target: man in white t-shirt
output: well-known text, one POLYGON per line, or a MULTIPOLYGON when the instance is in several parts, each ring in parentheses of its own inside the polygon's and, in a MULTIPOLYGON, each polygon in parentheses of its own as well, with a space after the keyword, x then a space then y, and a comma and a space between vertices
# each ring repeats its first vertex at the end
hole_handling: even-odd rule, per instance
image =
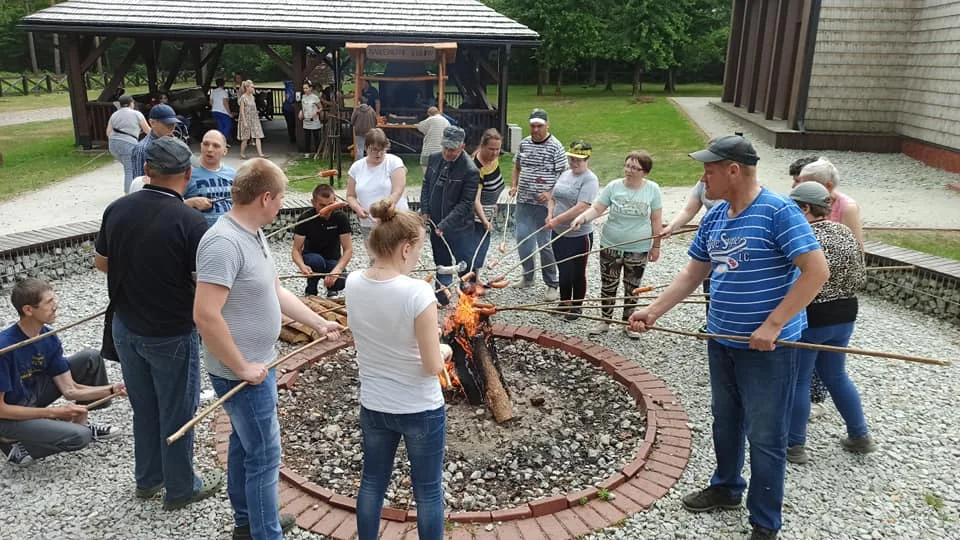
POLYGON ((441 151, 441 141, 444 129, 450 125, 450 122, 442 115, 437 107, 430 107, 427 111, 427 118, 417 124, 417 128, 424 136, 420 158, 421 165, 426 168, 429 156, 433 153, 441 151))
POLYGON ((213 114, 217 122, 217 128, 223 135, 225 140, 229 141, 232 128, 232 114, 230 109, 229 94, 225 87, 225 80, 222 78, 216 78, 216 88, 210 92, 210 103, 213 114))

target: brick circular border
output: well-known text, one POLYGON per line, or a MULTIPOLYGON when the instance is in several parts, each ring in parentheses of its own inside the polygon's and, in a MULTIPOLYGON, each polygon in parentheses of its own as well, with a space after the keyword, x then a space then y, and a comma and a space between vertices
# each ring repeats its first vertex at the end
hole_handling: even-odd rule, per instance
MULTIPOLYGON (((646 415, 646 433, 637 455, 619 471, 595 487, 583 491, 533 501, 517 507, 493 511, 449 512, 446 519, 457 525, 448 531, 447 539, 550 539, 575 538, 616 523, 629 515, 648 509, 678 481, 689 460, 692 438, 688 426, 689 418, 676 397, 659 378, 616 352, 597 344, 531 327, 494 324, 494 337, 526 340, 547 348, 560 349, 579 357, 600 368, 625 387, 646 415), (600 488, 616 495, 612 500, 603 500, 598 497, 600 488)), ((280 473, 280 502, 283 513, 296 515, 298 527, 339 540, 348 540, 356 536, 355 510, 357 500, 333 492, 308 480, 287 467, 282 467, 280 473)), ((352 345, 350 341, 335 343, 323 342, 290 358, 280 368, 282 374, 278 379, 278 387, 288 390, 293 387, 302 369, 328 355, 352 345)), ((381 522, 381 538, 388 540, 400 539, 416 529, 416 512, 384 506, 381 522)), ((214 421, 217 458, 225 467, 231 426, 227 414, 221 413, 214 421)))

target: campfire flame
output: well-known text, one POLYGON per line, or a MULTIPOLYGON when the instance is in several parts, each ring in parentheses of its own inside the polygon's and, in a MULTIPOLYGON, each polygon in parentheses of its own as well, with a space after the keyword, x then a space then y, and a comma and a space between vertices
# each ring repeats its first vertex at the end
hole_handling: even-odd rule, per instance
MULTIPOLYGON (((472 348, 470 342, 470 338, 476 335, 480 329, 480 315, 474 306, 475 296, 461 291, 456 309, 448 316, 444 323, 443 330, 443 335, 452 335, 454 339, 465 351, 468 359, 472 360, 472 348)), ((446 377, 439 375, 442 388, 462 390, 462 385, 456 373, 456 367, 452 359, 445 362, 446 377)))

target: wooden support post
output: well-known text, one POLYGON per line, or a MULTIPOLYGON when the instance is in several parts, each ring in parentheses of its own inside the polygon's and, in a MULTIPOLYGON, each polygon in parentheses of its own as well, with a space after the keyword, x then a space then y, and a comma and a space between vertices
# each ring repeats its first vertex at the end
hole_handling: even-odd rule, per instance
POLYGON ((157 47, 159 42, 155 40, 145 40, 143 48, 143 57, 146 69, 148 84, 148 89, 151 94, 156 94, 159 90, 157 66, 157 47))
POLYGON ((498 110, 500 131, 503 137, 507 137, 507 128, 508 80, 509 61, 511 52, 511 45, 506 45, 498 52, 500 68, 498 84, 498 110))
POLYGON ((191 47, 191 52, 195 73, 195 82, 197 86, 203 86, 204 78, 204 71, 201 63, 203 58, 203 49, 204 45, 201 43, 194 43, 191 47))
POLYGON ((201 86, 205 88, 211 87, 214 78, 219 67, 220 60, 221 60, 224 47, 223 43, 216 45, 201 62, 201 66, 205 71, 201 86))
POLYGON ((87 107, 87 91, 81 59, 86 56, 89 49, 83 46, 88 41, 80 37, 68 36, 66 50, 68 87, 73 120, 76 144, 88 149, 91 147, 90 119, 87 107))
POLYGON ((186 58, 190 52, 191 46, 190 42, 184 42, 181 47, 173 65, 171 67, 164 82, 163 87, 165 90, 169 91, 175 82, 178 75, 179 75, 186 58))
MULTIPOLYGON (((292 50, 293 62, 291 75, 294 85, 294 92, 300 92, 305 78, 305 66, 306 56, 305 45, 302 43, 292 43, 292 50)), ((298 121, 298 116, 301 106, 299 100, 294 103, 294 115, 292 120, 295 124, 295 132, 296 146, 298 151, 305 148, 305 131, 304 133, 302 122, 298 121)), ((316 152, 316 148, 306 150, 316 152)))
MULTIPOLYGON (((266 44, 261 44, 260 47, 285 73, 290 78, 296 80, 295 71, 296 68, 290 64, 285 60, 268 45, 266 44)), ((295 51, 298 47, 302 49, 304 45, 298 45, 294 44, 293 47, 295 51)), ((294 60, 294 64, 296 64, 296 60, 294 60)), ((301 50, 301 56, 303 53, 301 50)))
POLYGON ((89 71, 94 64, 99 60, 100 60, 105 53, 114 42, 116 38, 111 36, 103 39, 100 42, 90 54, 86 56, 82 63, 81 68, 83 72, 89 71))
MULTIPOLYGON (((358 50, 355 63, 354 110, 360 105, 360 88, 364 79, 363 71, 364 67, 364 62, 365 50, 358 50)), ((360 158, 364 156, 356 156, 360 158)), ((375 104, 371 104, 373 107, 375 104)))
POLYGON ((144 44, 138 39, 128 51, 127 54, 119 64, 115 68, 111 79, 105 86, 97 100, 100 101, 105 101, 111 98, 118 88, 123 84, 124 78, 127 73, 140 54, 144 44))
POLYGON ((444 110, 445 95, 446 69, 446 51, 441 51, 438 69, 438 109, 442 114, 444 110))

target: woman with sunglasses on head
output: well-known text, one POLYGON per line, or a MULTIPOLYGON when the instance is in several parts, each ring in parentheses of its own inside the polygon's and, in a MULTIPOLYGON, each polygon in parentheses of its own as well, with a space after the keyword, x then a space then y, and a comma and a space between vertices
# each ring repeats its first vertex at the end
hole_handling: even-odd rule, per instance
POLYGON ((378 539, 383 501, 392 472, 396 451, 402 437, 410 462, 413 494, 417 504, 417 529, 420 540, 441 540, 444 535, 444 510, 442 476, 445 442, 445 406, 438 375, 452 355, 451 347, 439 342, 437 302, 432 285, 407 275, 417 265, 424 244, 425 230, 420 217, 412 211, 397 209, 389 197, 373 204, 368 212, 379 224, 369 232, 368 246, 373 262, 366 270, 351 273, 346 280, 345 295, 348 317, 355 344, 360 383, 360 423, 363 436, 363 471, 357 501, 357 527, 360 540, 378 539))
POLYGON ((552 230, 554 239, 553 248, 555 257, 558 262, 560 309, 566 311, 565 320, 572 321, 579 319, 582 302, 586 295, 587 285, 586 272, 588 258, 586 254, 593 248, 593 223, 587 223, 574 230, 570 230, 570 222, 589 208, 599 192, 599 179, 589 168, 589 160, 592 153, 592 146, 585 141, 579 140, 572 143, 566 154, 569 168, 560 175, 547 202, 548 211, 545 223, 547 229, 552 230))

